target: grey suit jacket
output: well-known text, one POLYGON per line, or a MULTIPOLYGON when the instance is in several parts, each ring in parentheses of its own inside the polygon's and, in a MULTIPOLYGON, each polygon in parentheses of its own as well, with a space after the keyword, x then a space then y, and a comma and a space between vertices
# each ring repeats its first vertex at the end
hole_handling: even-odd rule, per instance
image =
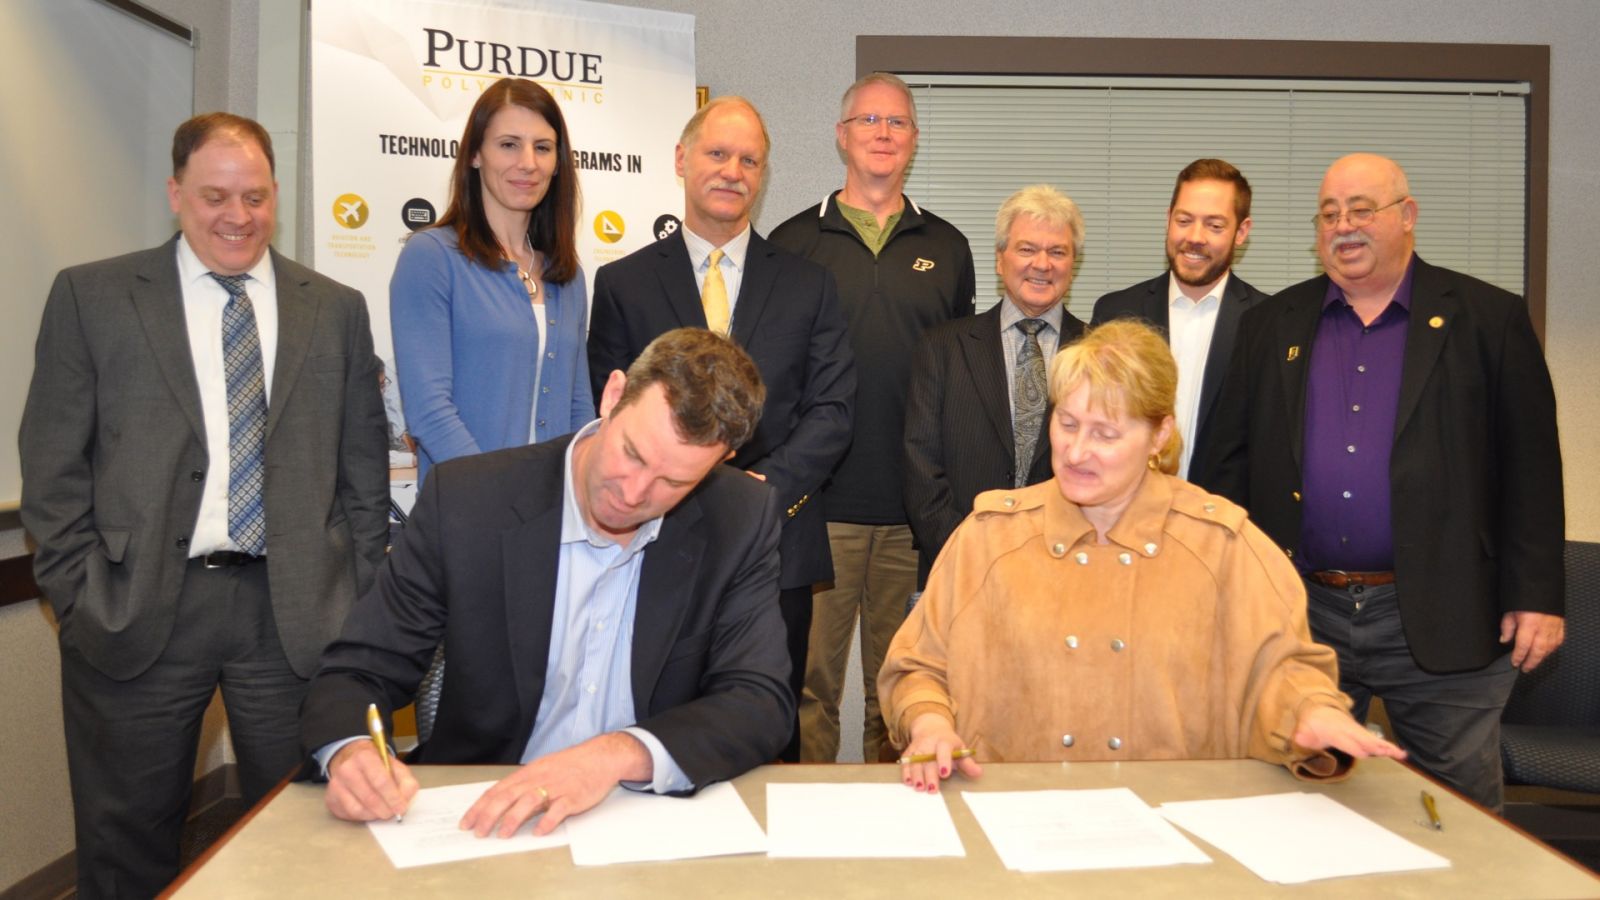
MULTIPOLYGON (((45 307, 20 435, 23 524, 36 540, 35 577, 61 620, 62 638, 110 678, 132 679, 153 664, 170 637, 205 478, 211 468, 178 277, 175 240, 154 249, 67 269, 58 274, 45 307)), ((267 430, 265 494, 268 574, 281 644, 295 673, 309 677, 359 591, 368 585, 387 544, 387 477, 385 421, 366 307, 361 295, 273 252, 280 322, 267 430)), ((225 478, 228 460, 215 461, 225 478)))
MULTIPOLYGON (((1189 481, 1214 492, 1216 457, 1212 450, 1214 440, 1212 418, 1230 363, 1241 317, 1248 310, 1268 299, 1268 295, 1256 289, 1235 273, 1231 273, 1220 305, 1204 370, 1189 471, 1189 481)), ((1168 300, 1169 273, 1165 272, 1157 277, 1122 290, 1106 294, 1097 301, 1092 313, 1091 326, 1116 318, 1140 318, 1167 334, 1170 326, 1168 300)))

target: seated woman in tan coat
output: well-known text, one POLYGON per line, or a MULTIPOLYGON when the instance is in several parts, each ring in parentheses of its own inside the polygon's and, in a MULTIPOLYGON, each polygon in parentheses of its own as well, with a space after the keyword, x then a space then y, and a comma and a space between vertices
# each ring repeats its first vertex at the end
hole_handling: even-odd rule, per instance
POLYGON ((1349 701, 1338 689, 1334 651, 1309 640, 1303 586, 1288 558, 1233 504, 1173 476, 1182 449, 1173 414, 1178 370, 1163 337, 1143 324, 1119 320, 1098 327, 1056 356, 1050 370, 1052 481, 1026 488, 983 493, 938 557, 921 600, 895 636, 877 684, 894 745, 904 748, 902 779, 918 790, 936 791, 962 747, 975 752, 958 765, 969 777, 981 774, 980 761, 1081 761, 1251 757, 1289 766, 1300 777, 1335 778, 1348 772, 1351 756, 1404 756, 1403 750, 1363 729, 1347 712, 1349 701), (906 762, 925 753, 932 762, 906 762))

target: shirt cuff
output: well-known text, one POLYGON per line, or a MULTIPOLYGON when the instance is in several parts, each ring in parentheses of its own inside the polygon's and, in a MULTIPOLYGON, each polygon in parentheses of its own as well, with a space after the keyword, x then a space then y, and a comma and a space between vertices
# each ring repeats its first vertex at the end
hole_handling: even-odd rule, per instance
POLYGON ((319 780, 328 781, 328 765, 334 755, 345 746, 356 741, 372 739, 366 736, 357 736, 331 742, 313 752, 312 756, 316 760, 319 770, 319 780))
POLYGON ((694 787, 693 783, 681 769, 659 739, 650 732, 636 725, 621 730, 641 742, 650 754, 653 763, 652 778, 649 782, 641 781, 625 781, 620 784, 628 790, 653 792, 659 794, 678 793, 690 790, 694 787))

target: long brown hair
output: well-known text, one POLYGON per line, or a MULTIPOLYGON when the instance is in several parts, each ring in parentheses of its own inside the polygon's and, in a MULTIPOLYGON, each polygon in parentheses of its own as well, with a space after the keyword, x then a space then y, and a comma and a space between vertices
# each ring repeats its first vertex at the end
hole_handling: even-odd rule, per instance
POLYGON ((546 194, 531 215, 528 231, 530 245, 545 257, 544 278, 558 284, 573 280, 579 269, 575 233, 580 197, 569 134, 559 106, 547 90, 531 80, 503 78, 484 91, 471 110, 452 171, 449 205, 437 223, 439 227, 451 227, 455 231, 459 248, 471 260, 490 269, 500 266, 504 255, 483 211, 481 174, 471 163, 484 144, 490 121, 496 113, 509 106, 520 106, 542 117, 556 132, 556 170, 546 194))

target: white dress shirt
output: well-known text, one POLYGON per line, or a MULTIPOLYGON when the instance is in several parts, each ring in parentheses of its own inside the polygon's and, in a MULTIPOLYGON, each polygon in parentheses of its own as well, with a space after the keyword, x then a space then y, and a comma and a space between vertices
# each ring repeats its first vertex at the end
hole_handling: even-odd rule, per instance
MULTIPOLYGON (((194 252, 184 237, 176 241, 178 274, 194 372, 199 391, 209 461, 199 511, 189 546, 190 558, 202 556, 213 551, 242 549, 229 538, 228 499, 230 465, 228 405, 222 342, 222 317, 230 296, 194 252)), ((247 273, 246 292, 250 299, 260 343, 268 404, 270 408, 279 317, 274 271, 269 252, 247 273)))
POLYGON ((1227 272, 1199 302, 1194 301, 1184 294, 1177 279, 1169 273, 1169 333, 1170 347, 1178 365, 1179 375, 1176 402, 1176 418, 1183 444, 1178 476, 1187 479, 1196 436, 1197 420, 1205 370, 1222 297, 1231 275, 1227 272))

